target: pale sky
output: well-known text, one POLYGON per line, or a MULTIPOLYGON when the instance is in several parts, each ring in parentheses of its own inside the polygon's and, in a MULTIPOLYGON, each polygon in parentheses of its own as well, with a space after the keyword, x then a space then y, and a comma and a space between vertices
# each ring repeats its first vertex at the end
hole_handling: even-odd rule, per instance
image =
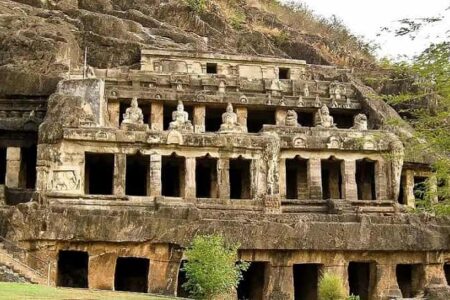
POLYGON ((381 49, 377 52, 380 57, 387 56, 395 59, 398 55, 406 55, 411 56, 420 52, 428 45, 432 42, 437 42, 450 35, 450 10, 444 10, 450 6, 450 0, 373 0, 369 1, 365 0, 297 0, 294 2, 301 2, 306 3, 308 7, 320 15, 327 17, 334 15, 342 19, 354 34, 364 36, 366 40, 373 40, 381 46, 381 49), (440 15, 445 16, 445 20, 431 26, 429 30, 421 34, 413 41, 406 37, 397 37, 385 34, 380 37, 376 36, 382 27, 394 27, 396 19, 411 18, 434 17, 440 15), (435 37, 440 35, 440 39, 435 37))

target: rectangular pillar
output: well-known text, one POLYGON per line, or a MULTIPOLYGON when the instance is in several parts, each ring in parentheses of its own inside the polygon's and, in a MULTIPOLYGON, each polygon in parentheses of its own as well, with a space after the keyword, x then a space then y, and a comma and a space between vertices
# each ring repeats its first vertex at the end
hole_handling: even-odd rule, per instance
POLYGON ((414 184, 414 171, 412 170, 405 170, 404 174, 405 178, 404 186, 404 190, 405 204, 410 207, 415 208, 414 184))
POLYGON ((305 200, 308 199, 310 194, 308 186, 307 177, 307 170, 304 168, 298 168, 297 171, 297 199, 305 200))
POLYGON ((112 127, 119 128, 120 126, 120 103, 118 102, 109 102, 108 105, 108 109, 107 107, 109 118, 110 124, 112 127))
POLYGON ((240 125, 246 128, 247 128, 247 120, 248 112, 246 107, 238 107, 235 109, 237 116, 237 120, 240 125))
POLYGON ((17 147, 8 147, 7 149, 6 166, 6 174, 5 183, 6 187, 13 188, 18 188, 20 184, 20 176, 21 154, 21 148, 17 147))
POLYGON ((151 130, 159 131, 163 131, 164 129, 164 120, 163 103, 156 102, 152 102, 151 105, 151 118, 150 116, 151 124, 150 123, 151 130))
POLYGON ((227 158, 220 158, 217 165, 218 171, 217 169, 219 188, 219 198, 222 199, 230 199, 230 189, 229 168, 229 159, 227 158))
POLYGON ((308 160, 307 169, 308 174, 307 174, 309 190, 310 190, 310 199, 317 200, 321 200, 322 198, 322 187, 321 164, 321 160, 316 158, 312 158, 308 160))
POLYGON ((287 300, 294 299, 294 293, 295 291, 294 286, 293 265, 281 266, 269 264, 268 268, 270 269, 265 273, 270 277, 266 279, 267 284, 267 288, 264 289, 265 293, 263 299, 272 299, 287 300))
POLYGON ((126 154, 117 154, 115 155, 114 166, 114 177, 113 190, 113 194, 117 196, 125 196, 126 192, 126 154))
MULTIPOLYGON (((387 200, 388 181, 387 180, 387 166, 385 161, 380 160, 375 163, 375 185, 376 199, 379 200, 387 200)), ((392 200, 397 201, 397 198, 392 200)))
POLYGON ((324 265, 323 270, 323 272, 326 272, 337 275, 342 279, 344 287, 347 293, 349 293, 348 271, 348 266, 342 262, 333 262, 338 264, 334 265, 324 265))
POLYGON ((287 112, 286 109, 283 109, 277 108, 275 113, 276 125, 279 126, 284 126, 285 124, 285 120, 287 112))
POLYGON ((152 196, 161 196, 162 188, 161 176, 162 160, 162 156, 159 154, 152 154, 150 157, 150 169, 148 179, 149 180, 147 185, 150 189, 150 191, 149 195, 152 196))
MULTIPOLYGON (((195 157, 186 157, 185 162, 186 166, 185 167, 185 198, 195 198, 196 196, 196 161, 195 157)), ((209 183, 202 183, 205 184, 211 184, 209 183)))
POLYGON ((196 105, 195 107, 194 105, 193 118, 194 132, 197 133, 204 133, 205 131, 205 123, 206 111, 206 107, 203 105, 196 105))
POLYGON ((376 264, 376 278, 372 295, 374 295, 375 300, 381 300, 402 297, 401 292, 398 285, 396 274, 396 264, 376 264))
POLYGON ((423 286, 436 285, 447 285, 447 282, 443 264, 441 263, 434 263, 432 264, 427 264, 423 266, 424 275, 423 282, 423 286))
POLYGON ((282 199, 286 199, 286 159, 280 159, 279 172, 279 184, 280 198, 282 199))
POLYGON ((357 186, 355 174, 356 174, 356 161, 352 160, 344 160, 343 165, 344 171, 343 169, 343 174, 344 188, 343 193, 344 199, 349 200, 358 200, 357 186))

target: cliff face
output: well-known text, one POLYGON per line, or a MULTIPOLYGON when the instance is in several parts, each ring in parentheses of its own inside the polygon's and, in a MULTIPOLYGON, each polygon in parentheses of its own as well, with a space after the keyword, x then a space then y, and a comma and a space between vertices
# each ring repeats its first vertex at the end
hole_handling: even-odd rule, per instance
POLYGON ((237 53, 304 59, 311 64, 330 64, 349 67, 366 67, 372 64, 373 60, 356 39, 341 30, 317 21, 307 13, 286 8, 272 1, 209 1, 202 10, 196 10, 193 5, 181 0, 35 0, 0 0, 0 95, 47 95, 54 90, 59 77, 82 64, 84 48, 88 48, 88 65, 101 68, 124 66, 137 67, 140 57, 140 49, 147 48, 209 50, 218 52, 237 53))

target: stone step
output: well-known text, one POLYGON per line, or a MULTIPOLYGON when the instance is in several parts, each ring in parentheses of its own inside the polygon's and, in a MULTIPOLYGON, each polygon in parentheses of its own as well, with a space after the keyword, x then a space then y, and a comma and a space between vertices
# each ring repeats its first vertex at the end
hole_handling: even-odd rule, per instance
POLYGON ((326 213, 328 212, 328 208, 327 207, 315 206, 297 206, 291 205, 293 206, 282 206, 282 213, 326 213))

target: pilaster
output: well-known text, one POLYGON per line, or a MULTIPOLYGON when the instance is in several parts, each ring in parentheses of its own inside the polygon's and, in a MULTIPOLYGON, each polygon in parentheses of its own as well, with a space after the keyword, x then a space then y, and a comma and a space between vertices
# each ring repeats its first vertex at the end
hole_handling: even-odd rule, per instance
POLYGON ((150 120, 151 126, 151 130, 159 131, 163 131, 164 129, 164 108, 162 103, 157 102, 153 102, 151 105, 151 115, 150 120))
POLYGON ((312 158, 308 160, 307 168, 307 172, 308 184, 310 192, 310 198, 314 200, 321 200, 322 198, 322 187, 321 164, 321 160, 316 158, 312 158))
POLYGON ((198 133, 202 133, 205 132, 205 123, 206 111, 206 107, 203 105, 196 105, 195 107, 194 105, 193 118, 194 132, 198 133))
POLYGON ((185 161, 186 165, 185 170, 186 170, 185 177, 185 198, 195 198, 196 196, 196 165, 196 161, 195 157, 186 157, 185 161))
POLYGON ((344 179, 343 177, 344 183, 344 189, 343 193, 344 195, 344 199, 349 200, 358 200, 358 196, 356 178, 355 173, 356 175, 356 161, 352 160, 345 160, 343 161, 343 165, 344 171, 343 169, 344 179))
POLYGON ((152 154, 150 157, 150 169, 148 179, 149 180, 148 185, 150 188, 150 196, 161 196, 162 187, 161 176, 162 160, 162 156, 159 154, 152 154))
POLYGON ((126 193, 126 154, 117 154, 115 155, 114 166, 114 183, 113 187, 114 191, 113 190, 114 195, 119 196, 124 196, 126 193))
POLYGON ((229 167, 229 159, 227 158, 221 158, 218 160, 218 164, 217 166, 218 170, 217 174, 218 174, 219 196, 220 199, 229 199, 230 197, 230 188, 229 167))
POLYGON ((8 147, 7 149, 6 166, 6 174, 5 183, 6 187, 13 188, 18 188, 20 184, 20 176, 21 154, 21 148, 17 147, 8 147))

